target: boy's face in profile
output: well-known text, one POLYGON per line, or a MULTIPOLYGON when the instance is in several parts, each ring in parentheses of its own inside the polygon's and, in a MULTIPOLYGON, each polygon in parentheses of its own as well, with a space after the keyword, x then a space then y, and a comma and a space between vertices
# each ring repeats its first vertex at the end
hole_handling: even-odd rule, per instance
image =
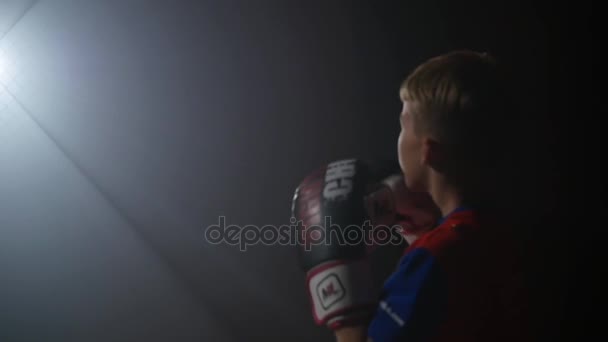
POLYGON ((423 164, 423 155, 422 151, 423 143, 422 138, 417 136, 414 131, 414 125, 413 118, 411 114, 411 104, 404 100, 400 118, 401 131, 398 140, 398 155, 400 166, 404 174, 406 181, 406 186, 412 191, 421 191, 426 192, 424 182, 425 168, 423 164))

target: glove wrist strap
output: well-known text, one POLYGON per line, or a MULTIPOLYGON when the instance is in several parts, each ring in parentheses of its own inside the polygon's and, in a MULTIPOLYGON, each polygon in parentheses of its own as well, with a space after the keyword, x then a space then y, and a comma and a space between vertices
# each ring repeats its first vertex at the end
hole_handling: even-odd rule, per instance
POLYGON ((335 261, 324 263, 309 271, 307 280, 314 320, 319 325, 330 325, 330 327, 338 327, 347 324, 353 326, 355 321, 360 321, 376 308, 376 291, 374 287, 369 261, 365 259, 353 261, 335 261))

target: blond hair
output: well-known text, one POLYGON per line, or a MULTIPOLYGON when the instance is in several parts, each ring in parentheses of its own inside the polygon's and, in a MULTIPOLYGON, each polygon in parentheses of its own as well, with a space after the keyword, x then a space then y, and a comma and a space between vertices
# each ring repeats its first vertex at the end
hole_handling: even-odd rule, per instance
POLYGON ((492 142, 504 137, 498 132, 503 130, 511 107, 504 79, 494 58, 490 54, 464 50, 460 50, 432 58, 419 66, 405 79, 400 90, 400 96, 403 101, 408 101, 413 119, 415 133, 429 135, 448 148, 454 157, 479 160, 494 152, 492 142))

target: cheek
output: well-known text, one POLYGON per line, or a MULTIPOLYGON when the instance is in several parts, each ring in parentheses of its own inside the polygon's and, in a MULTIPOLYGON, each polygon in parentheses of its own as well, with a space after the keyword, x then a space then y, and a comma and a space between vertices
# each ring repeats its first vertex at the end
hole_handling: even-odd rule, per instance
POLYGON ((417 184, 421 175, 421 166, 419 160, 419 146, 416 139, 406 134, 402 133, 399 140, 399 161, 406 180, 406 185, 411 189, 417 189, 419 188, 417 184))
POLYGON ((402 130, 399 136, 398 143, 398 149, 400 158, 401 158, 407 162, 413 159, 415 151, 415 142, 402 130))
POLYGON ((402 171, 404 171, 404 164, 405 166, 404 159, 404 134, 402 130, 401 132, 398 139, 398 155, 399 163, 401 167, 402 171))

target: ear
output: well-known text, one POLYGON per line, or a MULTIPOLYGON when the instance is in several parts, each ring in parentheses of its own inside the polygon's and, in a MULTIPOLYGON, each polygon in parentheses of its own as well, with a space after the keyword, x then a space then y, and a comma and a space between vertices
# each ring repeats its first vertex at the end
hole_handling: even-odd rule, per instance
POLYGON ((438 169, 445 159, 444 153, 440 143, 430 137, 425 137, 422 141, 422 146, 421 161, 423 165, 429 166, 435 169, 438 169))

